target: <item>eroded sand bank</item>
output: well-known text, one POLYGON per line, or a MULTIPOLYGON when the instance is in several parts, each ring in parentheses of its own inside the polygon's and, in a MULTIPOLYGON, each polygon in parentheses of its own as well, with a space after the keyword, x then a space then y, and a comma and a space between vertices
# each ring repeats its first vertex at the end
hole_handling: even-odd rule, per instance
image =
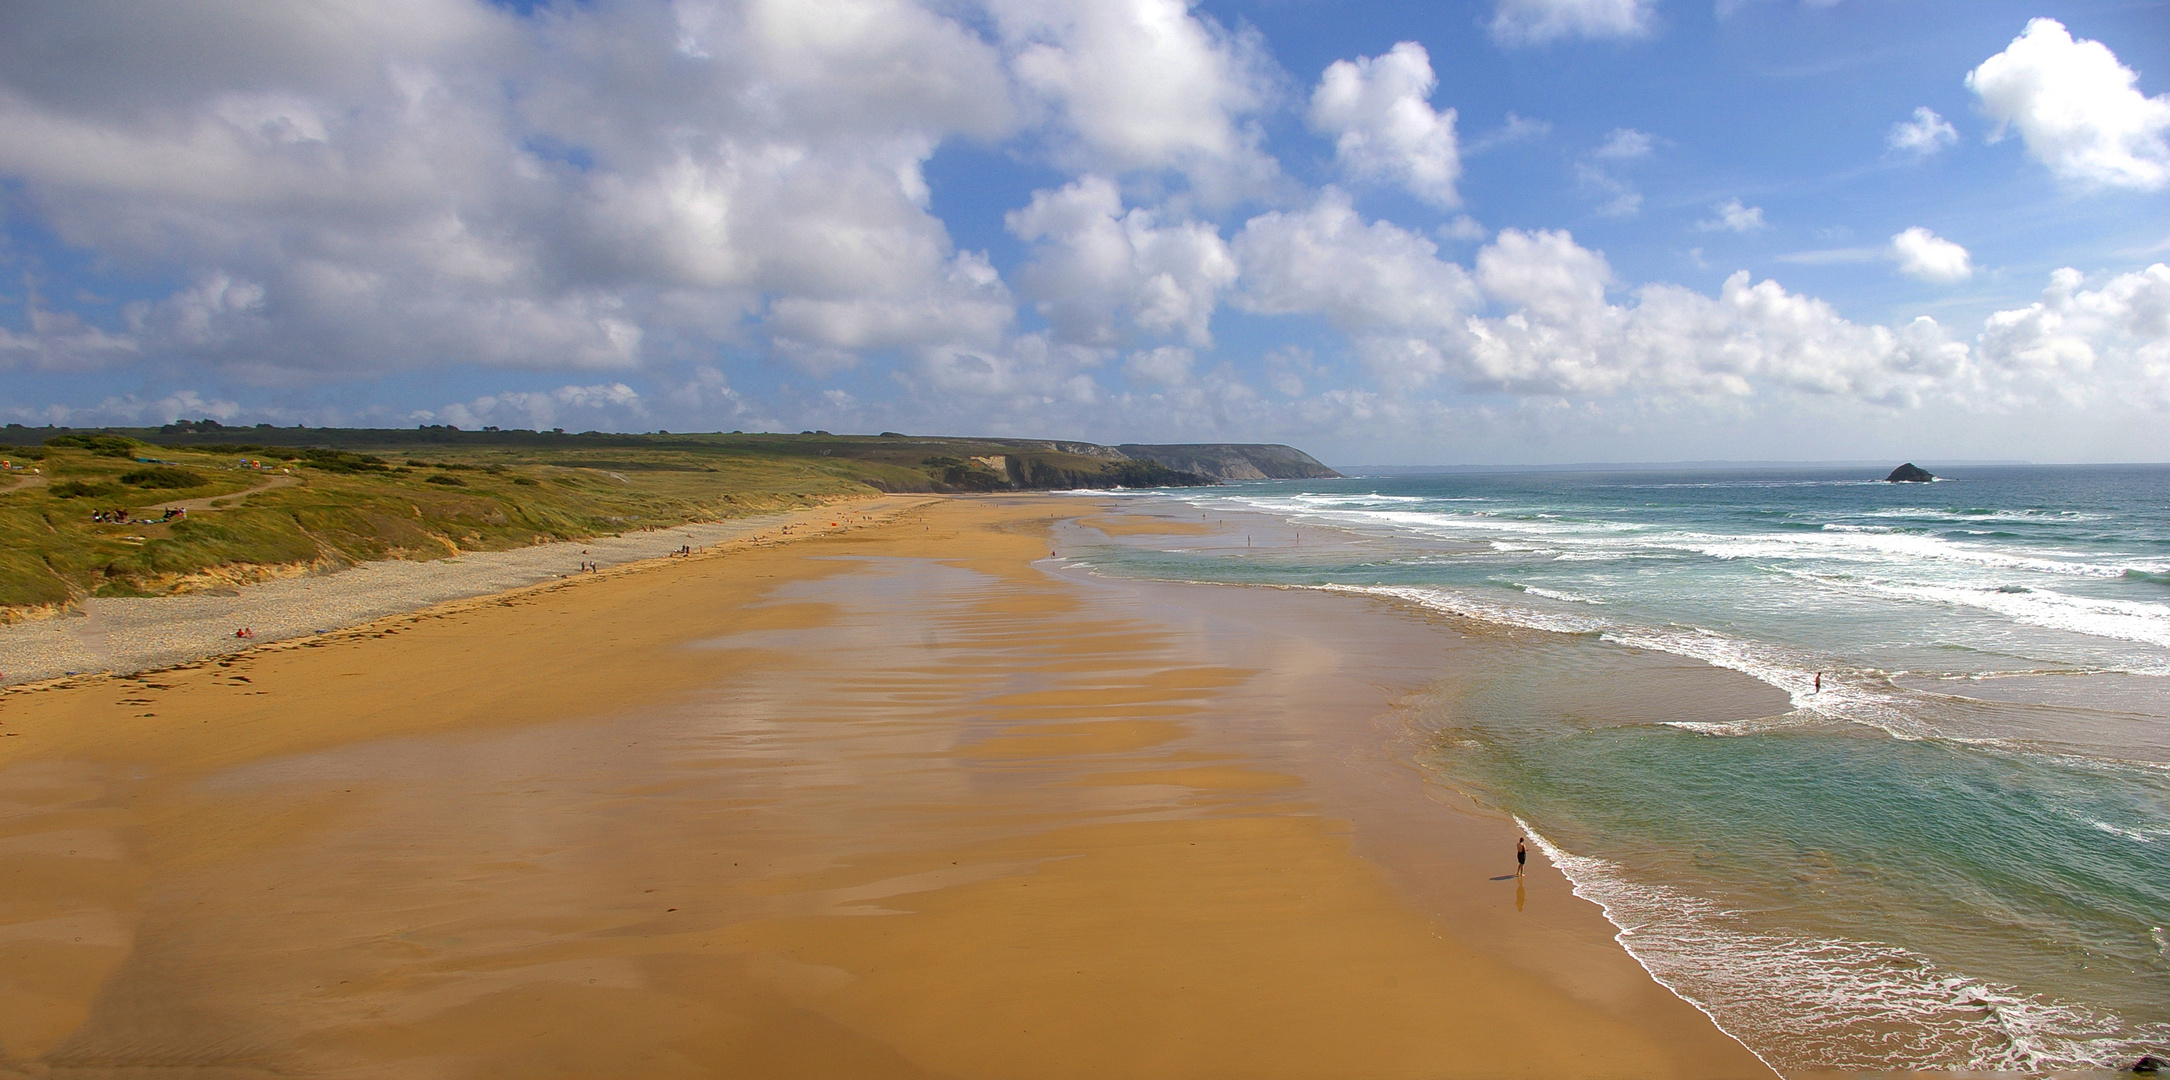
POLYGON ((25 1075, 362 1076, 883 1077, 1767 1075, 1757 1061, 1636 969, 1599 916, 1546 867, 1504 884, 1513 823, 1465 810, 1394 759, 1391 705, 1468 655, 1451 627, 1353 597, 1124 585, 1050 571, 1046 519, 1107 508, 1049 497, 942 501, 857 533, 687 560, 609 580, 588 579, 139 677, 0 695, 0 1060, 25 1075))

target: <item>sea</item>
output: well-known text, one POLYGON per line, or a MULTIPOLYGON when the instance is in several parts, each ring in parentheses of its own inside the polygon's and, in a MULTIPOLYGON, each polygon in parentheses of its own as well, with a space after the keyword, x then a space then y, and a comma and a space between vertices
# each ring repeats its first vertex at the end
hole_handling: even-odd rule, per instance
POLYGON ((1557 645, 1543 661, 1422 697, 1408 709, 1425 764, 1446 783, 1519 820, 1652 975, 1781 1071, 1937 1069, 2034 1073, 2118 1065, 2170 1050, 2170 466, 1955 468, 1932 484, 1892 484, 1870 469, 1463 474, 1256 482, 1130 495, 1143 510, 1222 522, 1214 535, 1110 539, 1076 552, 1095 572, 1143 579, 1263 585, 1377 595, 1557 645), (1672 653, 1749 675, 1783 692, 1770 716, 1713 719, 1702 709, 1608 709, 1602 684, 1567 709, 1544 685, 1575 677, 1559 649, 1672 653))

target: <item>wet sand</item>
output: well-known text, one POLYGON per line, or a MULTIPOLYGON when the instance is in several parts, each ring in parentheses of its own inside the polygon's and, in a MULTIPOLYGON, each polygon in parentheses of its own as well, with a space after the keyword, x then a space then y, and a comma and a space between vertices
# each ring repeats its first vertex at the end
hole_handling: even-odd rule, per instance
POLYGON ((1395 707, 1496 648, 1432 617, 1349 596, 1104 582, 1047 559, 1050 516, 1116 512, 1088 499, 1020 497, 944 500, 854 533, 725 552, 448 607, 168 671, 0 693, 0 1073, 42 1076, 664 1077, 1751 1076, 1769 1071, 1634 965, 1599 914, 1546 866, 1512 879, 1513 823, 1477 811, 1412 768, 1395 707))

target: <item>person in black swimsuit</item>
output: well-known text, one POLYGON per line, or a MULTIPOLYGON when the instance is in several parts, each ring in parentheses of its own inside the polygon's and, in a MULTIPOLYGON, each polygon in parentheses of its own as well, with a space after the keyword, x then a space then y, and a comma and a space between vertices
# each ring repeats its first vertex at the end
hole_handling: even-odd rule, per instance
POLYGON ((1522 875, 1527 859, 1527 849, 1523 837, 1518 837, 1516 846, 1517 876, 1522 875))

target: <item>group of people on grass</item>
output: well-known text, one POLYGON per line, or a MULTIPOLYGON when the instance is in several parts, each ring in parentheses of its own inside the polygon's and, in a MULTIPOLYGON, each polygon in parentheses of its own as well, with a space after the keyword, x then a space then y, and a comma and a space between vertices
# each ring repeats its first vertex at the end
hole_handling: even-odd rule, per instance
MULTIPOLYGON (((136 524, 148 522, 133 519, 131 511, 126 508, 116 508, 109 511, 102 510, 93 512, 91 519, 94 523, 136 524)), ((161 523, 186 517, 188 511, 184 508, 167 508, 157 521, 161 523)))

